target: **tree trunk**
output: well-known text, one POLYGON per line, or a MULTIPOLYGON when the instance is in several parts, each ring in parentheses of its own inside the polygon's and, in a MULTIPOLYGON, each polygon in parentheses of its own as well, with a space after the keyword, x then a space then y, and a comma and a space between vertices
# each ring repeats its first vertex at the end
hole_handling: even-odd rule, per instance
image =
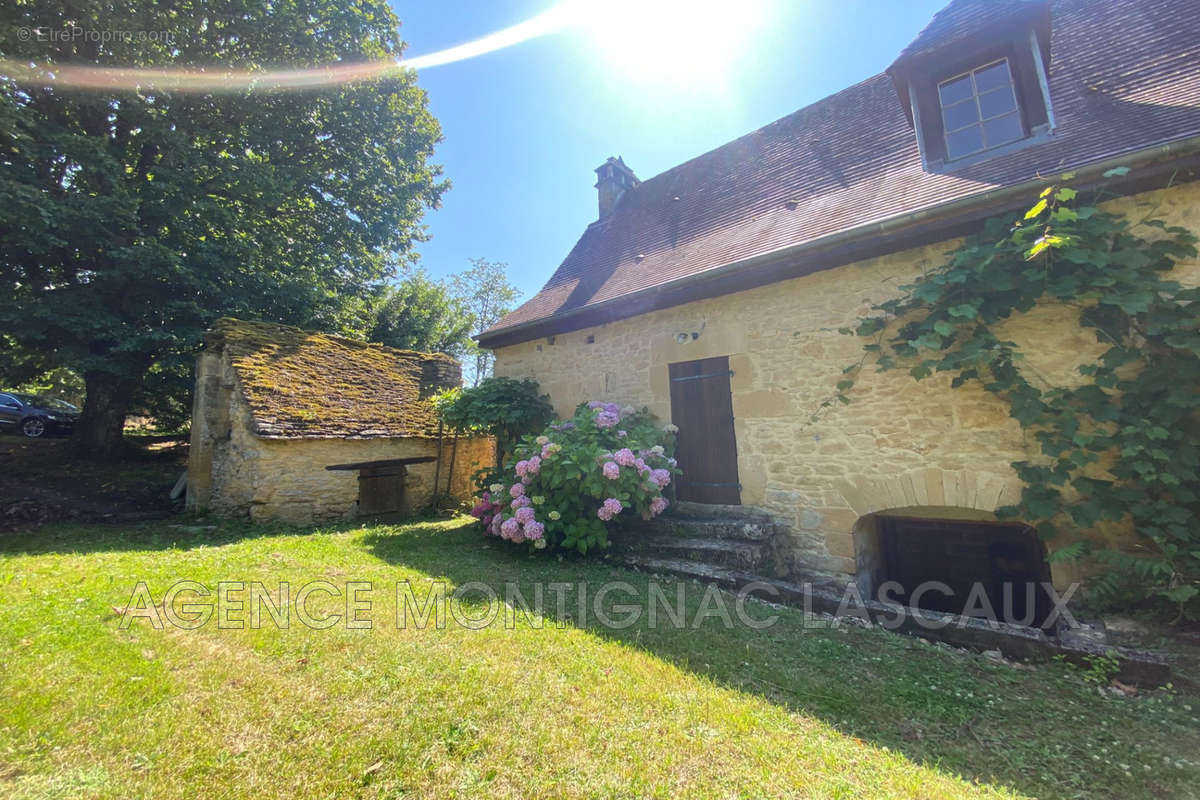
POLYGON ((86 397, 81 416, 74 429, 72 446, 76 453, 84 457, 101 459, 115 457, 121 449, 124 425, 130 404, 139 383, 137 379, 96 371, 85 372, 86 397))

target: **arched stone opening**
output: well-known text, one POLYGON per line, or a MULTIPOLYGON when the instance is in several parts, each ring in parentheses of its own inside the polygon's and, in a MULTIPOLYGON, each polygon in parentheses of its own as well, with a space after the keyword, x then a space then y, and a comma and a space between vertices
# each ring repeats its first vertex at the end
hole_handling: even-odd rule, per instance
POLYGON ((873 512, 860 517, 854 529, 857 584, 866 597, 929 610, 989 618, 1016 624, 1040 626, 1054 605, 1046 588, 1051 578, 1044 545, 1033 529, 1020 523, 999 522, 992 513, 977 509, 943 506, 908 506, 873 512))

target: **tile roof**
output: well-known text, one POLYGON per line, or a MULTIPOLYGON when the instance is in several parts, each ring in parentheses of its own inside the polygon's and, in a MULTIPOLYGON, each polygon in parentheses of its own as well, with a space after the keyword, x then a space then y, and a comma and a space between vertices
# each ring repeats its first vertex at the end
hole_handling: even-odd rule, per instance
MULTIPOLYGON (((1200 134, 1200 19, 1193 0, 1051 0, 1052 35, 1049 83, 1058 129, 1047 141, 949 172, 924 171, 915 134, 890 78, 882 73, 628 189, 610 216, 591 224, 541 291, 483 335, 481 343, 520 341, 536 337, 540 327, 564 314, 686 279, 786 247, 813 241, 887 219, 982 195, 986 191, 1200 134)), ((956 36, 960 26, 973 26, 982 6, 1024 5, 1026 0, 959 0, 931 22, 935 34, 956 36)), ((642 313, 643 307, 625 303, 613 317, 642 313)), ((924 32, 914 44, 928 41, 924 32)))
POLYGON ((395 349, 273 323, 251 322, 225 318, 217 321, 206 337, 206 349, 227 354, 237 376, 240 390, 250 409, 252 434, 265 438, 391 438, 436 436, 437 418, 426 398, 431 391, 460 383, 461 368, 450 356, 395 349))
POLYGON ((1046 0, 957 0, 938 11, 912 42, 901 51, 897 61, 904 60, 954 43, 978 34, 994 24, 1008 20, 1015 15, 1025 13, 1046 5, 1046 0))

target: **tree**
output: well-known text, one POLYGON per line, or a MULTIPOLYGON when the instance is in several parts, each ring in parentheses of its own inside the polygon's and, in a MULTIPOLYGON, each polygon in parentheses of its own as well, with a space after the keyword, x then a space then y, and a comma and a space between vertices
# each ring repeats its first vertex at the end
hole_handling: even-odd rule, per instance
POLYGON ((208 326, 220 316, 264 318, 325 330, 342 330, 361 318, 372 291, 423 236, 418 220, 447 187, 429 160, 441 132, 411 71, 395 69, 372 81, 291 92, 259 88, 193 93, 142 87, 100 91, 57 86, 50 74, 59 63, 145 67, 216 65, 219 70, 391 61, 401 53, 397 19, 384 0, 315 0, 302 6, 259 0, 230 4, 180 0, 139 3, 84 1, 67 10, 50 0, 34 0, 0 6, 0 30, 89 28, 135 33, 128 37, 0 37, 0 57, 44 66, 38 77, 0 77, 0 282, 0 326, 26 349, 55 354, 55 363, 76 369, 86 378, 87 398, 75 439, 86 453, 107 456, 118 446, 126 414, 152 364, 191 358, 208 326))
POLYGON ((428 352, 441 352, 461 359, 471 346, 472 319, 459 298, 453 296, 445 284, 432 279, 422 271, 414 271, 398 284, 381 288, 373 308, 372 324, 366 335, 369 340, 393 347, 428 352))
MULTIPOLYGON (((518 290, 509 283, 506 273, 507 264, 478 258, 470 260, 473 267, 452 277, 454 290, 474 319, 472 333, 477 336, 491 327, 510 312, 519 296, 518 290)), ((468 364, 468 382, 473 386, 478 386, 482 380, 491 375, 494 357, 489 350, 479 348, 472 340, 469 345, 469 357, 473 363, 468 364)))

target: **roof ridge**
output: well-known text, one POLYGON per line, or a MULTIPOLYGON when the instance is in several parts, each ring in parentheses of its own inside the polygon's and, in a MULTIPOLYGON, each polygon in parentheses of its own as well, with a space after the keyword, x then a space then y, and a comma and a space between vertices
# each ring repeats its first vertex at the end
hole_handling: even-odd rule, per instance
POLYGON ((308 329, 284 323, 265 320, 247 320, 226 316, 218 319, 212 323, 211 332, 226 335, 230 332, 237 333, 236 326, 257 326, 261 328, 272 328, 284 332, 312 337, 322 337, 341 344, 363 349, 370 348, 408 356, 419 356, 423 359, 438 358, 458 362, 453 357, 445 353, 423 351, 394 347, 377 342, 350 338, 339 334, 308 329))

